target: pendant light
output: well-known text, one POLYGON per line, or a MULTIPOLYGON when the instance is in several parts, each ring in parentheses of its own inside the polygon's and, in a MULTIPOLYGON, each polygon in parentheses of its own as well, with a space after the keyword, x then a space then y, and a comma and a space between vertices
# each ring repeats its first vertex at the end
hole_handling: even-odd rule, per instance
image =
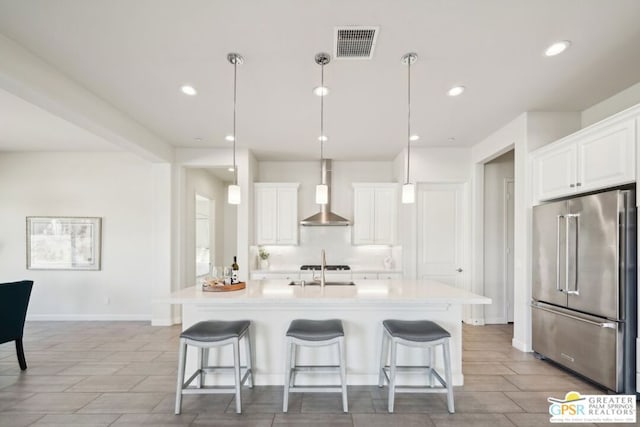
POLYGON ((408 79, 408 84, 407 99, 408 103, 407 128, 407 153, 406 176, 405 182, 402 187, 402 204, 410 204, 415 203, 415 184, 410 182, 410 153, 411 131, 411 65, 417 61, 417 53, 407 53, 402 57, 401 62, 407 65, 408 79))
POLYGON ((227 56, 228 61, 233 65, 234 69, 233 103, 233 167, 234 179, 233 184, 228 187, 228 204, 238 205, 241 201, 241 190, 238 184, 237 174, 236 153, 236 144, 237 140, 236 125, 237 90, 237 65, 240 65, 244 63, 244 58, 240 55, 236 53, 229 53, 227 56))
MULTIPOLYGON (((322 172, 322 165, 324 158, 323 147, 324 149, 324 143, 327 139, 324 133, 324 96, 328 93, 324 91, 320 93, 320 135, 318 139, 320 143, 321 179, 320 184, 316 186, 316 191, 315 198, 317 204, 328 204, 328 188, 327 184, 324 180, 325 176, 322 172)), ((324 88, 324 66, 330 62, 330 56, 326 53, 318 53, 315 57, 315 62, 321 66, 321 88, 324 88)))

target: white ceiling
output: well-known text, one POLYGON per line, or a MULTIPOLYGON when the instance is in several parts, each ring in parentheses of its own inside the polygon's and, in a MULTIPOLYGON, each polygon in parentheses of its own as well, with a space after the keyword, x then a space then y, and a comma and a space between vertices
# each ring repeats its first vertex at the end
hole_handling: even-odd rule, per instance
POLYGON ((328 0, 314 2, 290 0, 251 1, 167 0, 113 0, 91 1, 0 0, 0 32, 27 48, 173 145, 192 147, 228 147, 223 137, 231 131, 232 95, 232 67, 226 60, 227 52, 240 52, 247 61, 239 68, 238 145, 252 149, 260 159, 310 159, 318 157, 319 99, 310 91, 319 84, 320 70, 312 58, 319 51, 332 52, 333 32, 336 25, 376 25, 381 27, 373 60, 332 61, 326 68, 326 83, 332 90, 326 101, 326 156, 338 159, 393 159, 406 142, 406 67, 400 64, 400 57, 411 50, 420 56, 413 70, 413 129, 421 135, 420 146, 470 146, 524 111, 580 111, 637 82, 640 75, 640 2, 636 0, 480 0, 328 0), (570 39, 573 47, 559 57, 547 58, 541 54, 552 41, 570 39), (464 84, 468 90, 459 98, 446 97, 446 91, 455 84, 464 84), (178 88, 188 82, 200 92, 194 98, 183 95, 178 88))
POLYGON ((0 89, 0 151, 110 151, 119 150, 119 148, 105 140, 66 121, 10 93, 0 89))

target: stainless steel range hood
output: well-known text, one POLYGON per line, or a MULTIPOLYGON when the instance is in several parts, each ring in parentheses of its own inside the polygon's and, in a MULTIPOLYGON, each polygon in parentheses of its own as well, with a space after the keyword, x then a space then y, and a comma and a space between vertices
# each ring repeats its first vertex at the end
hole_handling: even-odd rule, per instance
POLYGON ((336 214, 331 211, 331 186, 332 164, 331 159, 323 159, 322 164, 322 177, 323 181, 328 187, 328 203, 321 206, 320 212, 305 219, 299 223, 303 226, 348 226, 352 223, 347 219, 336 214))

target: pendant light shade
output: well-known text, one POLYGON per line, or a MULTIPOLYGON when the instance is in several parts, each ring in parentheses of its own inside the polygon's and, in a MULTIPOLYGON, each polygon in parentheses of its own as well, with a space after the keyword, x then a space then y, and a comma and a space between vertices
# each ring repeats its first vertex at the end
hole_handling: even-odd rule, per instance
POLYGON ((244 58, 240 55, 236 53, 229 53, 227 56, 227 60, 234 66, 233 103, 233 159, 233 165, 234 179, 233 184, 228 186, 228 203, 230 204, 237 205, 241 203, 241 190, 238 184, 237 174, 236 153, 236 144, 237 140, 236 125, 237 89, 237 65, 244 64, 244 58))
MULTIPOLYGON (((317 204, 325 205, 328 204, 328 184, 324 181, 325 176, 322 172, 322 165, 324 156, 323 152, 324 142, 328 139, 324 132, 324 99, 328 91, 325 91, 320 97, 320 135, 318 139, 320 142, 321 183, 316 186, 316 193, 315 198, 317 204)), ((326 53, 318 53, 315 57, 315 62, 321 66, 321 88, 325 88, 324 83, 324 66, 330 62, 330 56, 326 53)))
POLYGON ((407 74, 408 78, 407 97, 408 104, 407 115, 407 151, 406 174, 405 184, 402 187, 402 204, 411 204, 415 203, 415 184, 410 182, 410 159, 411 127, 411 65, 417 61, 417 53, 407 53, 402 57, 401 62, 407 65, 407 74))
POLYGON ((236 184, 231 184, 228 188, 228 203, 234 205, 239 205, 241 202, 241 193, 240 186, 236 184))
POLYGON ((402 186, 402 203, 406 204, 410 204, 415 203, 415 184, 409 183, 407 183, 402 186))

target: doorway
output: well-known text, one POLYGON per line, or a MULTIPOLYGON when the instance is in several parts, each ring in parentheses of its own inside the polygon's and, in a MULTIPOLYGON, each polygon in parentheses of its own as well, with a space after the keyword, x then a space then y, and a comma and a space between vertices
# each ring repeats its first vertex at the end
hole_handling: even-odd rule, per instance
POLYGON ((212 204, 210 199, 201 195, 196 193, 195 198, 195 264, 196 278, 200 278, 209 274, 211 270, 212 260, 215 259, 215 253, 211 249, 216 247, 210 243, 215 241, 215 237, 211 235, 214 230, 211 226, 212 220, 212 214, 215 215, 211 208, 212 204))
POLYGON ((484 295, 492 299, 492 304, 484 307, 485 316, 485 324, 502 324, 513 322, 514 259, 514 150, 511 150, 484 164, 484 244, 484 295))

